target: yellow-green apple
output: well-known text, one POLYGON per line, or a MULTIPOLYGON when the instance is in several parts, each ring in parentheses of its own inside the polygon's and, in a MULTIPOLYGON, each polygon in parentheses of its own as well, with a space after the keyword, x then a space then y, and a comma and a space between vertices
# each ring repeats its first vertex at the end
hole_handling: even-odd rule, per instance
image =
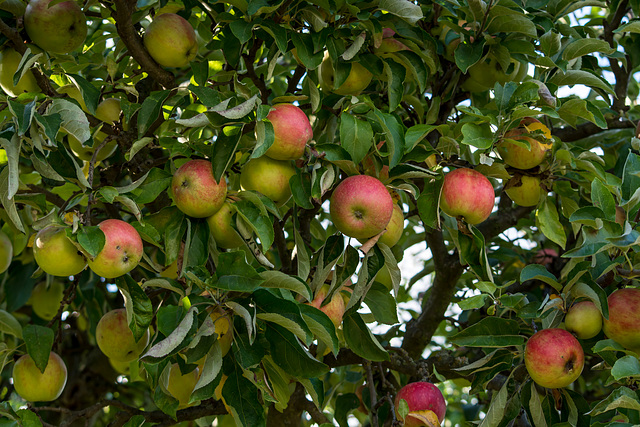
POLYGON ((390 220, 386 227, 386 231, 380 238, 377 242, 383 243, 390 247, 392 247, 396 245, 402 236, 404 229, 404 215, 401 207, 396 203, 394 203, 393 208, 393 212, 390 220))
MULTIPOLYGON (((504 138, 496 146, 496 150, 506 164, 515 168, 524 170, 533 168, 541 164, 545 157, 547 151, 552 147, 546 140, 546 135, 550 134, 548 128, 539 122, 536 125, 535 122, 528 122, 523 119, 520 127, 510 130, 505 133, 504 138), (509 141, 510 140, 529 143, 530 149, 509 141), (531 134, 535 130, 542 130, 544 136, 531 134), (528 123, 525 127, 524 123, 528 123)), ((528 118, 528 120, 536 120, 534 119, 528 118)))
MULTIPOLYGON (((94 135, 93 142, 93 146, 89 147, 84 145, 76 138, 72 135, 68 135, 69 148, 74 152, 79 159, 87 161, 91 160, 95 151, 102 143, 107 136, 105 132, 99 131, 94 135)), ((107 98, 98 105, 95 113, 95 117, 104 122, 112 125, 119 120, 121 111, 121 100, 117 98, 107 98)), ((100 150, 96 157, 96 161, 102 161, 111 156, 116 150, 118 145, 116 139, 111 138, 100 150)), ((124 130, 128 130, 126 124, 123 125, 124 130)), ((81 102, 84 106, 84 101, 81 102)))
POLYGON ((440 206, 443 211, 450 216, 455 217, 463 217, 468 224, 479 224, 488 218, 494 206, 495 198, 493 186, 489 180, 482 174, 474 170, 467 168, 460 168, 447 173, 445 176, 440 198, 440 206))
POLYGON ((156 16, 146 29, 143 40, 145 47, 152 58, 159 64, 166 67, 185 67, 194 59, 197 53, 198 47, 195 31, 189 22, 177 14, 171 13, 165 13, 156 16))
POLYGON ((512 58, 508 69, 504 70, 496 58, 489 56, 482 59, 478 62, 470 67, 467 72, 469 77, 462 85, 463 89, 473 92, 480 92, 485 91, 494 87, 496 82, 503 85, 507 82, 512 81, 520 82, 527 75, 527 66, 512 58))
POLYGON ((17 85, 13 85, 13 77, 18 68, 22 55, 12 48, 6 47, 0 54, 0 86, 7 95, 15 97, 25 92, 36 93, 42 92, 36 81, 32 71, 27 71, 20 79, 17 85))
POLYGON ((31 294, 30 299, 33 311, 42 319, 47 321, 52 320, 56 315, 63 299, 64 287, 64 283, 57 281, 55 281, 47 288, 46 282, 42 282, 35 286, 31 294))
POLYGON ((64 361, 56 353, 51 352, 44 372, 40 371, 35 362, 28 354, 23 355, 15 362, 12 375, 15 391, 24 399, 30 402, 43 402, 52 401, 58 398, 61 394, 65 386, 67 379, 67 370, 64 361))
POLYGON ((179 401, 178 409, 188 408, 190 397, 199 378, 199 368, 197 367, 191 371, 185 374, 182 373, 178 364, 175 363, 171 365, 167 387, 167 391, 175 398, 179 401))
POLYGON ((31 0, 27 6, 24 16, 24 27, 31 40, 41 48, 49 52, 63 54, 71 52, 81 47, 87 35, 87 28, 86 19, 81 9, 75 1, 63 1, 50 6, 51 0, 31 0))
POLYGON ((584 352, 578 340, 569 332, 563 329, 556 328, 542 329, 527 340, 525 349, 524 358, 526 368, 534 382, 545 388, 560 388, 568 386, 580 376, 584 365, 584 352))
POLYGON ((98 323, 96 330, 96 341, 101 351, 109 358, 119 362, 129 362, 137 359, 148 344, 150 335, 148 330, 136 343, 127 321, 126 309, 116 309, 105 313, 98 323))
POLYGON ((280 160, 294 160, 299 158, 303 155, 307 142, 312 138, 313 134, 312 127, 306 114, 297 106, 290 104, 283 103, 274 105, 268 113, 267 118, 273 126, 274 132, 274 141, 272 145, 265 154, 273 159, 280 160))
POLYGON ((373 50, 375 54, 381 54, 392 53, 404 50, 410 50, 405 44, 398 40, 394 38, 395 31, 389 28, 384 28, 382 31, 382 38, 380 46, 373 50))
POLYGON ((33 247, 34 257, 36 262, 42 270, 49 274, 56 276, 71 276, 79 273, 86 267, 87 262, 84 256, 72 242, 68 238, 66 234, 66 227, 55 225, 51 225, 44 228, 37 233, 34 240, 33 247))
POLYGON ((640 349, 640 289, 634 288, 624 288, 615 291, 609 295, 608 300, 609 314, 609 318, 603 320, 603 330, 606 336, 626 348, 638 352, 640 349))
POLYGON ((335 189, 330 200, 330 216, 336 228, 344 234, 357 239, 364 239, 372 237, 384 230, 393 215, 393 201, 386 187, 376 178, 366 175, 354 175, 343 180, 335 189))
POLYGON ((83 111, 88 112, 88 109, 80 91, 74 84, 68 84, 61 87, 57 90, 58 93, 67 95, 78 103, 83 111))
POLYGON ((216 182, 213 173, 212 165, 209 161, 201 159, 196 159, 184 163, 175 173, 172 180, 171 187, 175 204, 179 209, 187 215, 196 218, 206 218, 216 213, 224 204, 227 192, 227 186, 225 178, 221 177, 220 182, 216 182))
POLYGON ((565 318, 565 327, 568 331, 573 333, 580 339, 589 339, 595 337, 599 333, 602 328, 602 316, 600 311, 592 301, 581 301, 571 306, 568 311, 565 318))
POLYGON ((233 330, 231 316, 220 307, 218 307, 210 312, 210 316, 214 323, 215 332, 218 336, 221 352, 223 357, 227 354, 233 341, 233 330))
POLYGON ((257 191, 278 204, 283 204, 288 200, 291 195, 291 189, 289 183, 290 178, 297 172, 290 160, 282 161, 272 159, 266 156, 263 156, 258 158, 252 159, 243 166, 240 177, 241 185, 243 189, 257 191))
POLYGON ((107 278, 113 278, 121 276, 130 271, 137 266, 142 257, 143 249, 143 245, 141 237, 135 228, 126 222, 116 219, 109 219, 102 222, 98 225, 105 235, 105 243, 103 248, 95 257, 88 260, 88 264, 91 270, 98 275, 107 278))
POLYGON ((396 396, 395 401, 396 416, 404 422, 404 426, 413 427, 427 425, 420 420, 411 416, 412 413, 426 418, 431 421, 432 417, 429 416, 428 412, 432 412, 437 418, 437 426, 444 421, 446 410, 446 402, 440 390, 434 384, 427 382, 415 382, 406 385, 400 389, 396 396), (401 399, 407 403, 409 410, 409 415, 403 420, 398 411, 401 399))
POLYGON ((310 305, 324 312, 334 324, 337 329, 341 325, 343 316, 345 311, 345 302, 339 290, 334 293, 330 301, 326 305, 322 305, 327 296, 329 289, 329 285, 323 285, 315 296, 313 300, 308 303, 310 305))
POLYGON ((11 263, 13 256, 13 246, 12 242, 8 236, 4 232, 0 231, 0 274, 5 272, 9 267, 11 263))
POLYGON ((373 75, 369 70, 359 63, 355 62, 351 62, 351 69, 346 80, 338 87, 335 87, 334 82, 335 75, 332 61, 327 51, 320 67, 319 77, 321 86, 324 90, 333 92, 340 95, 358 95, 369 85, 372 79, 373 75))
POLYGON ((213 215, 207 218, 207 222, 211 233, 218 247, 228 249, 238 248, 243 245, 244 241, 234 228, 232 224, 232 214, 231 205, 229 202, 225 202, 221 208, 213 215))
POLYGON ((518 178, 519 183, 506 189, 505 191, 509 198, 518 205, 525 207, 536 206, 541 198, 542 192, 541 183, 539 177, 523 175, 518 178))

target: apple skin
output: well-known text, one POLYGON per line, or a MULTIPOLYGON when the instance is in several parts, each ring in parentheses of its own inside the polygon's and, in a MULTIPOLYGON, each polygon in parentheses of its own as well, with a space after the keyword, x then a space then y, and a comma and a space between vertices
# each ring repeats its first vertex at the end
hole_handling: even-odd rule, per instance
POLYGON ((8 236, 4 232, 0 231, 0 274, 4 273, 9 267, 11 263, 13 256, 13 246, 12 242, 8 236))
POLYGON ((240 179, 242 189, 258 191, 271 200, 280 205, 285 203, 291 195, 291 189, 289 183, 290 178, 296 173, 295 168, 290 161, 281 161, 272 159, 266 156, 249 160, 242 168, 240 179))
POLYGON ((148 329, 142 338, 136 342, 127 322, 126 309, 116 309, 105 313, 98 323, 96 330, 96 341, 101 351, 109 358, 117 362, 129 362, 137 359, 149 342, 150 335, 148 329))
POLYGON ((223 357, 228 353, 233 341, 233 330, 231 316, 220 307, 218 307, 210 312, 210 317, 214 323, 215 333, 218 334, 218 341, 220 345, 221 352, 223 357))
POLYGON ((410 50, 405 44, 400 41, 393 38, 395 31, 390 28, 383 28, 382 35, 383 38, 379 47, 374 48, 373 52, 379 55, 381 54, 392 53, 404 50, 410 50))
POLYGON ((542 189, 540 185, 540 178, 524 175, 520 179, 521 181, 520 185, 511 187, 505 190, 506 193, 513 202, 520 206, 526 207, 537 206, 542 194, 542 189))
POLYGON ((218 184, 213 175, 212 165, 209 161, 200 159, 187 161, 176 171, 172 180, 171 187, 174 201, 177 207, 184 213, 189 216, 196 218, 206 218, 216 213, 224 204, 227 192, 227 186, 225 178, 223 176, 218 184))
POLYGON ((86 259, 74 244, 67 238, 66 234, 65 227, 55 225, 51 225, 44 228, 38 232, 35 238, 33 246, 33 251, 35 260, 39 267, 48 274, 56 276, 69 276, 76 275, 83 271, 87 264, 86 259))
POLYGON ((108 279, 122 276, 137 266, 142 257, 143 249, 143 245, 141 237, 135 228, 129 224, 121 220, 115 219, 109 219, 100 223, 99 227, 105 235, 105 243, 103 248, 99 254, 94 258, 88 260, 88 264, 91 270, 98 275, 108 279))
POLYGON ((54 281, 47 290, 46 282, 42 282, 35 286, 31 294, 30 299, 33 312, 42 319, 47 321, 51 320, 56 316, 61 303, 63 299, 64 289, 64 285, 62 282, 54 281))
POLYGON ((274 127, 274 140, 273 145, 269 148, 265 154, 271 158, 277 160, 294 160, 299 158, 303 155, 307 142, 313 137, 313 133, 311 125, 307 116, 299 107, 291 104, 282 103, 274 105, 266 117, 274 127))
POLYGON ((34 43, 46 51, 61 54, 69 53, 81 47, 84 43, 87 33, 86 19, 81 9, 75 1, 64 1, 49 7, 50 0, 31 0, 27 6, 24 16, 24 26, 27 33, 34 43))
POLYGON ((380 238, 377 242, 383 243, 390 247, 392 247, 396 245, 402 236, 404 229, 404 215, 401 207, 396 203, 394 203, 393 208, 393 212, 390 220, 386 227, 386 231, 380 238))
POLYGON ((46 402, 55 400, 60 396, 66 384, 67 378, 67 369, 63 360, 56 353, 51 352, 44 373, 40 371, 31 357, 27 354, 23 355, 15 362, 12 375, 15 391, 24 399, 30 402, 46 402))
POLYGON ((320 84, 323 90, 331 91, 339 95, 347 96, 350 95, 355 96, 360 94, 370 83, 373 77, 372 73, 362 65, 356 62, 351 63, 351 70, 346 80, 337 88, 334 87, 334 71, 332 61, 327 52, 320 66, 320 71, 319 76, 320 84))
MULTIPOLYGON (((101 145, 102 142, 106 136, 103 132, 99 132, 94 138, 93 146, 89 147, 84 145, 76 138, 72 135, 68 134, 68 139, 69 147, 74 154, 80 159, 89 162, 92 158, 96 148, 101 145)), ((104 145, 96 157, 96 162, 102 161, 114 154, 118 146, 117 141, 118 140, 112 139, 104 145)))
POLYGON ((636 351, 640 350, 640 289, 632 288, 624 288, 615 291, 609 295, 608 299, 609 313, 609 319, 603 319, 603 330, 606 336, 626 348, 636 351))
POLYGON ((335 189, 330 200, 330 216, 336 228, 344 234, 357 239, 366 239, 374 236, 384 230, 393 215, 393 201, 386 187, 376 178, 366 175, 354 175, 343 180, 335 189))
POLYGON ((218 247, 226 249, 234 249, 242 246, 244 242, 240 235, 236 231, 233 227, 232 222, 232 214, 231 205, 229 202, 225 202, 221 208, 213 215, 207 218, 207 222, 211 233, 218 247))
POLYGON ((329 290, 329 285, 323 285, 316 295, 313 300, 307 304, 310 305, 318 309, 327 315, 337 328, 341 325, 344 313, 346 308, 344 299, 339 290, 334 293, 330 301, 326 305, 322 306, 329 290))
POLYGON ((530 169, 541 164, 545 157, 546 153, 550 146, 542 143, 535 139, 529 136, 527 130, 522 128, 516 128, 505 133, 505 138, 520 141, 526 141, 530 144, 530 149, 511 143, 504 139, 497 143, 496 150, 505 163, 512 167, 523 170, 530 169))
POLYGON ((565 327, 568 331, 573 333, 580 339, 589 339, 598 335, 602 328, 602 316, 600 311, 592 301, 582 301, 571 306, 566 315, 565 320, 565 327))
POLYGON ((12 48, 6 47, 0 54, 0 86, 7 95, 14 97, 26 92, 31 93, 40 93, 41 90, 36 81, 32 71, 27 71, 19 81, 17 85, 13 86, 13 76, 17 70, 22 57, 22 55, 12 48))
POLYGON ((473 92, 482 92, 493 88, 496 82, 502 85, 510 81, 520 82, 527 75, 527 67, 515 59, 511 59, 512 71, 504 70, 496 59, 492 57, 486 57, 470 67, 467 72, 469 77, 462 85, 463 89, 473 92))
POLYGON ((581 374, 584 364, 584 352, 578 340, 569 332, 563 329, 554 328, 540 330, 528 340, 525 348, 524 359, 526 368, 534 382, 543 387, 550 388, 563 388, 574 382, 581 374))
POLYGON ((450 216, 455 217, 464 217, 465 221, 470 224, 479 224, 488 218, 494 206, 495 200, 494 190, 490 181, 482 174, 474 170, 466 168, 459 168, 450 172, 445 175, 440 200, 440 206, 443 211, 450 216))
POLYGON ((167 391, 175 398, 179 401, 178 409, 183 409, 191 405, 188 404, 191 395, 199 378, 199 370, 197 367, 190 372, 183 375, 181 372, 178 364, 175 363, 171 365, 167 387, 167 391))
MULTIPOLYGON (((415 382, 406 385, 400 389, 395 398, 394 403, 396 410, 396 416, 400 419, 398 408, 401 400, 406 400, 410 412, 429 410, 434 412, 441 424, 444 419, 446 411, 446 402, 440 390, 434 384, 427 382, 415 382)), ((404 426, 409 427, 417 427, 423 425, 420 421, 411 417, 407 417, 404 421, 404 426)))
POLYGON ((190 23, 179 15, 172 13, 165 13, 160 15, 156 15, 151 23, 146 29, 143 40, 145 47, 153 59, 162 66, 167 67, 178 68, 187 66, 196 56, 198 49, 196 34, 190 23))
POLYGON ((556 250, 548 248, 546 249, 542 249, 536 252, 536 254, 533 259, 533 262, 547 267, 553 264, 555 258, 560 257, 556 250))

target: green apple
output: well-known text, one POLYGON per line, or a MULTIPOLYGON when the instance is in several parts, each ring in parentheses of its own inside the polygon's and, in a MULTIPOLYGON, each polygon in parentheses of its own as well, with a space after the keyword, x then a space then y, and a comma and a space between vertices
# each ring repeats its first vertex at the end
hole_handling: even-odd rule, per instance
POLYGON ((489 180, 482 174, 472 169, 464 168, 458 168, 446 174, 441 192, 440 202, 440 206, 443 212, 452 217, 463 217, 468 224, 479 224, 488 218, 494 206, 495 198, 493 186, 489 180))
POLYGON ((503 69, 497 59, 492 56, 487 56, 469 68, 467 72, 469 77, 462 85, 463 89, 473 92, 482 92, 493 88, 496 82, 503 85, 507 82, 512 81, 520 82, 527 75, 527 65, 521 63, 511 57, 509 68, 507 70, 503 69))
POLYGON ((210 317, 214 323, 215 332, 218 336, 222 357, 226 355, 230 349, 233 339, 233 329, 231 316, 220 307, 218 307, 210 312, 210 317))
POLYGON ((195 369, 183 375, 178 364, 176 363, 171 365, 167 387, 167 391, 175 398, 179 401, 178 409, 182 409, 190 406, 189 401, 199 377, 199 368, 196 367, 195 369))
POLYGON ((38 85, 32 72, 28 70, 20 79, 17 85, 13 85, 13 77, 23 56, 15 50, 7 46, 0 54, 0 86, 7 95, 15 97, 23 93, 40 93, 41 89, 38 85))
POLYGON ((171 187, 174 202, 178 208, 187 215, 196 218, 206 218, 216 213, 224 204, 227 192, 227 187, 225 177, 221 177, 220 182, 216 182, 213 173, 212 164, 208 160, 196 159, 184 163, 175 173, 172 180, 171 187))
POLYGON ((136 342, 127 322, 126 309, 116 309, 105 313, 98 323, 96 330, 96 341, 101 351, 109 358, 119 362, 129 362, 137 359, 148 344, 150 336, 148 329, 142 338, 136 342))
POLYGON ((166 67, 186 67, 195 57, 198 50, 198 46, 195 31, 189 22, 177 14, 171 13, 165 13, 155 16, 152 22, 146 29, 143 41, 146 48, 152 58, 160 65, 166 67))
POLYGON ((213 215, 207 218, 207 222, 211 233, 218 247, 226 249, 232 249, 240 247, 243 245, 244 241, 234 228, 232 224, 232 219, 233 221, 231 204, 229 202, 225 202, 221 208, 213 215))
POLYGON ((528 207, 537 205, 543 193, 539 177, 523 175, 518 178, 520 182, 516 185, 508 188, 505 191, 509 198, 519 206, 528 207))
POLYGON ((291 161, 282 161, 272 159, 266 156, 263 156, 258 158, 252 159, 243 166, 240 176, 241 185, 243 189, 258 191, 273 201, 278 204, 283 204, 291 197, 291 189, 289 183, 290 178, 297 173, 291 161))
POLYGON ((61 87, 57 90, 58 93, 67 95, 71 98, 75 100, 80 106, 82 110, 88 113, 88 109, 80 91, 74 84, 68 84, 61 87))
POLYGON ((135 228, 129 224, 121 220, 115 219, 109 219, 102 222, 98 225, 105 235, 105 242, 104 246, 97 256, 88 260, 88 264, 91 270, 98 275, 107 278, 113 278, 121 276, 127 273, 137 266, 142 257, 143 249, 143 245, 141 237, 135 228))
POLYGON ((42 282, 35 286, 31 294, 30 299, 33 311, 42 319, 47 321, 51 320, 56 316, 63 298, 64 290, 64 283, 57 281, 55 281, 47 288, 46 282, 42 282))
POLYGON ((386 227, 386 232, 382 235, 378 241, 385 244, 390 247, 392 247, 396 245, 402 236, 404 229, 404 215, 401 207, 396 203, 394 203, 393 208, 393 212, 390 220, 386 227))
POLYGON ((320 84, 323 90, 330 91, 340 95, 358 95, 369 85, 374 75, 369 70, 359 63, 355 62, 351 62, 351 69, 347 78, 339 87, 335 87, 334 82, 334 72, 333 63, 327 51, 320 67, 320 84))
POLYGON ((300 158, 303 154, 307 143, 313 136, 312 127, 306 114, 298 106, 283 103, 274 105, 268 113, 267 118, 273 126, 274 134, 274 141, 272 146, 264 153, 272 159, 281 160, 294 160, 300 158))
POLYGON ((46 402, 55 400, 60 396, 65 386, 67 379, 67 370, 64 361, 55 353, 51 351, 45 371, 41 372, 31 357, 27 354, 23 355, 15 362, 12 375, 15 391, 24 399, 30 402, 46 402))
POLYGON ((555 328, 541 330, 530 337, 526 344, 524 358, 526 368, 534 382, 545 388, 563 388, 574 382, 581 374, 584 364, 584 352, 578 340, 569 332, 563 329, 555 328))
POLYGON ((34 258, 36 262, 42 270, 49 274, 56 276, 70 276, 79 274, 86 267, 87 262, 84 256, 72 242, 68 238, 66 234, 66 226, 50 225, 39 231, 35 237, 33 247, 34 258))
MULTIPOLYGON (((68 139, 69 147, 74 154, 80 159, 89 162, 92 158, 96 148, 99 147, 106 136, 103 132, 98 132, 94 138, 93 146, 89 147, 84 145, 76 138, 72 135, 68 134, 68 139)), ((116 139, 113 139, 108 142, 101 149, 96 157, 96 162, 102 161, 111 156, 116 151, 118 144, 116 139)))
POLYGON ((592 301, 583 301, 575 304, 569 309, 565 318, 565 326, 568 331, 573 333, 580 339, 588 339, 596 337, 602 328, 602 316, 600 311, 592 301))
POLYGON ((0 274, 5 272, 9 267, 11 263, 13 256, 13 246, 12 242, 8 236, 4 232, 0 231, 0 274))
POLYGON ((43 49, 49 52, 62 54, 69 53, 81 47, 87 35, 87 28, 86 19, 81 9, 75 1, 63 1, 50 6, 51 0, 31 0, 26 8, 24 16, 24 26, 27 33, 33 42, 43 49))

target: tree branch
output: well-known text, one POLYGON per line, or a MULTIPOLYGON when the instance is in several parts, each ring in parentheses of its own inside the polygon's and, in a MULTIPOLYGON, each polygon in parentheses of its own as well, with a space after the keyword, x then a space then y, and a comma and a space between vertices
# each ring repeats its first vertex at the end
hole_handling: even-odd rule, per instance
POLYGON ((591 136, 613 129, 620 129, 635 128, 636 124, 629 120, 616 117, 617 118, 607 119, 608 129, 603 129, 590 122, 579 125, 575 128, 569 127, 565 127, 552 130, 552 134, 558 137, 564 142, 574 142, 582 139, 591 136))

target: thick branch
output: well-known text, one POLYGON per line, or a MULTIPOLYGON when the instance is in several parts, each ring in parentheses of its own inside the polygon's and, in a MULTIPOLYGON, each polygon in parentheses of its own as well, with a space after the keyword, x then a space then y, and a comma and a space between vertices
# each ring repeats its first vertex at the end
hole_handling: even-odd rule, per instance
MULTIPOLYGON (((616 97, 613 102, 612 109, 618 112, 625 111, 629 108, 625 103, 627 94, 629 81, 631 73, 630 57, 627 54, 626 62, 626 66, 621 66, 616 58, 609 58, 610 67, 615 76, 615 90, 616 97)), ((620 26, 622 19, 625 15, 629 7, 628 0, 622 0, 619 4, 613 16, 603 22, 604 38, 614 50, 616 47, 616 43, 614 40, 614 31, 620 26)))
POLYGON ((629 120, 617 118, 607 120, 608 127, 607 129, 603 129, 590 122, 584 123, 574 128, 568 126, 561 128, 552 130, 552 134, 558 137, 564 142, 574 142, 590 136, 592 136, 608 130, 617 129, 635 128, 636 124, 629 120))

